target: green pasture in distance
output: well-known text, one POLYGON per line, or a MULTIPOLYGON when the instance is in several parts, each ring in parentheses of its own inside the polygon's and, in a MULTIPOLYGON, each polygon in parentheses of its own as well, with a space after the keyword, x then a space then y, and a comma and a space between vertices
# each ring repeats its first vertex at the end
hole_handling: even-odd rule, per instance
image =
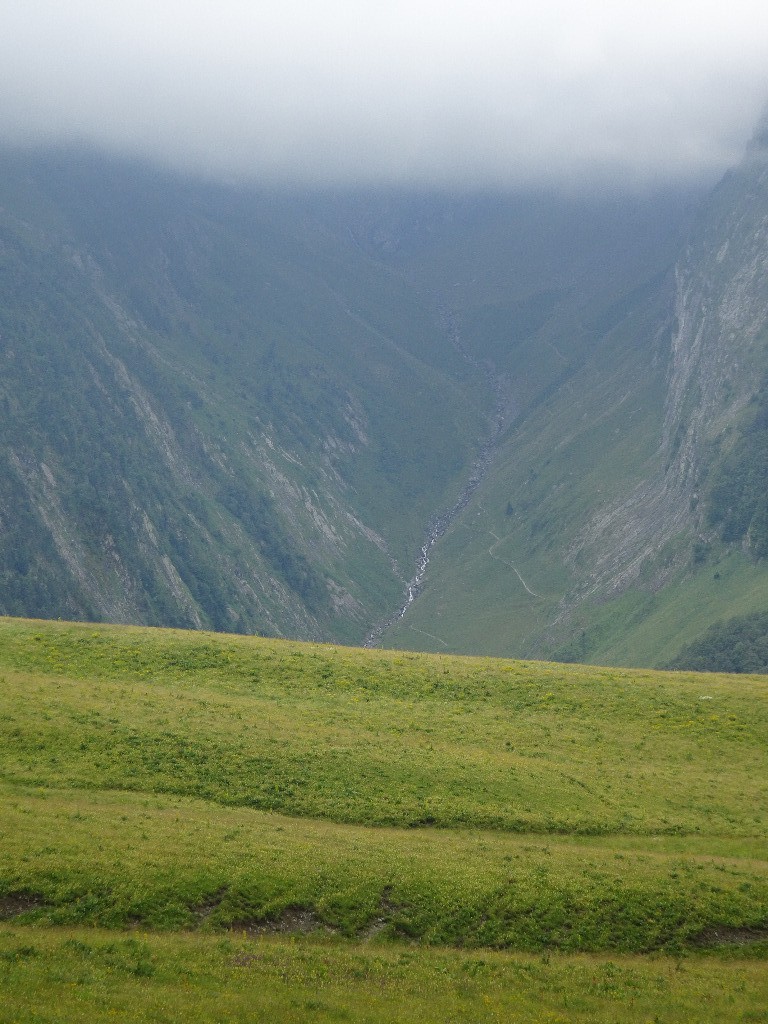
POLYGON ((0 1021, 157 1020, 554 1021, 765 1021, 768 938, 768 856, 766 852, 766 678, 672 673, 374 651, 202 633, 4 619, 0 621, 0 982, 0 1021))
POLYGON ((487 828, 520 832, 587 835, 634 834, 749 836, 766 835, 768 684, 764 678, 670 673, 374 651, 200 633, 0 620, 1 717, 0 770, 5 780, 25 784, 174 793, 226 804, 358 824, 487 828))
POLYGON ((496 1021, 515 1024, 695 1024, 767 1021, 768 977, 764 962, 665 958, 563 956, 541 957, 483 951, 417 949, 406 945, 362 946, 331 939, 258 938, 155 934, 0 926, 0 1021, 4 1024, 58 1024, 92 1021, 234 1024, 238 1022, 311 1022, 352 1021, 363 1024, 478 1022, 496 1021))

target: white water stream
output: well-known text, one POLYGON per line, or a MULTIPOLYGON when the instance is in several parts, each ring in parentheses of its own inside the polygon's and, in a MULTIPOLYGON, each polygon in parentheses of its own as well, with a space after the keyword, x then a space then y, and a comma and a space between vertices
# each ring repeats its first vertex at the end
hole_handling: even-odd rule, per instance
POLYGON ((424 542, 417 559, 415 574, 406 585, 404 601, 395 614, 372 629, 363 645, 367 648, 375 647, 389 627, 404 617, 420 593, 430 561, 430 551, 458 515, 466 506, 489 470, 497 451, 501 438, 515 411, 508 382, 491 367, 480 363, 461 345, 454 319, 446 316, 447 325, 453 345, 468 363, 485 374, 495 398, 495 404, 489 434, 472 466, 469 478, 453 506, 433 517, 428 525, 424 542))

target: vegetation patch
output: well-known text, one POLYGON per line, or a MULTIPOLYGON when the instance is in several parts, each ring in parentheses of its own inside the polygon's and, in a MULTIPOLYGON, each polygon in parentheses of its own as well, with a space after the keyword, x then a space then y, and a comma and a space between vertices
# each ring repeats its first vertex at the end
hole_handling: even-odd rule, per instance
POLYGON ((768 554, 768 377, 751 399, 749 412, 737 429, 735 438, 724 455, 714 462, 707 485, 706 513, 709 524, 718 528, 723 540, 727 542, 742 542, 758 558, 768 554))
POLYGON ((445 949, 423 949, 401 943, 359 944, 324 936, 208 936, 196 934, 121 934, 95 929, 0 928, 0 1021, 36 1024, 42 1019, 53 1024, 84 1020, 108 1020, 136 1024, 168 1020, 180 1024, 237 1024, 257 1020, 277 1020, 291 1024, 350 1021, 366 1024, 391 1024, 392 1020, 444 1024, 446 1020, 496 1021, 514 1024, 648 1024, 758 1023, 767 1019, 768 979, 763 961, 717 958, 709 954, 678 958, 657 957, 532 955, 445 949))
POLYGON ((684 647, 680 653, 668 666, 673 669, 685 669, 697 671, 768 673, 768 613, 755 613, 750 615, 736 616, 726 621, 714 624, 699 639, 684 647))
POLYGON ((229 928, 233 931, 240 932, 251 936, 276 934, 280 935, 289 934, 306 934, 317 931, 333 932, 337 931, 324 923, 313 909, 299 906, 291 906, 286 908, 274 917, 261 920, 237 920, 230 923, 229 928))
MULTIPOLYGON (((766 957, 768 866, 765 852, 768 689, 765 678, 651 672, 358 650, 262 639, 116 627, 1 620, 0 629, 2 863, 0 894, 9 929, 33 922, 44 952, 18 960, 31 941, 8 946, 14 969, 34 970, 50 1005, 57 1005, 57 962, 86 980, 111 970, 108 1000, 137 977, 175 997, 180 983, 169 964, 197 948, 222 972, 257 971, 282 1019, 292 1019, 264 972, 285 941, 294 942, 330 985, 318 1021, 343 1008, 356 1019, 369 1020, 336 991, 348 958, 359 956, 360 990, 391 985, 399 948, 414 958, 412 983, 427 991, 425 951, 444 949, 446 976, 467 980, 459 963, 473 963, 479 999, 496 985, 479 961, 498 953, 730 957, 734 963, 766 957), (83 939, 81 928, 112 930, 115 945, 83 939), (361 950, 381 951, 376 981, 361 950), (143 929, 156 934, 135 946, 120 945, 143 929), (56 934, 91 948, 56 946, 56 934), (462 951, 477 950, 477 960, 452 960, 462 951)), ((508 967, 500 968, 498 1013, 507 1013, 508 967)), ((454 994, 439 1004, 446 1020, 465 997, 454 994)), ((283 959, 274 976, 286 981, 294 970, 283 959)), ((297 1021, 310 1011, 298 995, 297 1021)), ((21 981, 14 990, 18 1006, 25 1006, 21 981)))

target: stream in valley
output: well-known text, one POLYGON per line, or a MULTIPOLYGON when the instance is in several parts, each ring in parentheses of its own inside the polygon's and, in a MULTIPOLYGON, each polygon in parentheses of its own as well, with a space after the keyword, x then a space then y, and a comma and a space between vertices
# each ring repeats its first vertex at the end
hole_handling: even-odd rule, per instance
POLYGON ((393 615, 373 628, 363 644, 367 648, 377 647, 385 632, 397 621, 404 618, 421 591, 429 566, 431 549, 444 534, 455 519, 465 508, 487 473, 496 455, 502 436, 515 414, 515 405, 508 380, 497 372, 492 365, 480 362, 462 345, 454 316, 446 316, 445 321, 452 344, 467 363, 484 374, 488 385, 494 397, 494 409, 490 421, 490 429, 471 467, 469 476, 456 501, 450 508, 436 514, 430 519, 417 561, 415 573, 406 586, 403 603, 393 615))

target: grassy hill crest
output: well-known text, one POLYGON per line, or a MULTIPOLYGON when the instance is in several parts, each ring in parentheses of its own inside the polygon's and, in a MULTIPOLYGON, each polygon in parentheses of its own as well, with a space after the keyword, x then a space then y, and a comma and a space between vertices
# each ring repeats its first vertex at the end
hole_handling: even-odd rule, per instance
POLYGON ((740 995, 720 1019, 755 1010, 762 990, 757 962, 768 953, 768 864, 765 859, 768 678, 659 672, 368 650, 234 635, 0 618, 0 802, 4 849, 0 872, 0 968, 20 1020, 34 1020, 34 993, 60 1006, 61 1021, 76 1019, 76 1005, 122 1007, 131 992, 133 1020, 150 1020, 160 993, 173 1000, 178 1019, 222 1019, 200 1005, 216 990, 237 1021, 241 1000, 269 1001, 284 1020, 330 1020, 340 1006, 359 1020, 391 1020, 392 1007, 375 1000, 380 985, 413 1015, 424 991, 449 1015, 466 998, 478 1014, 491 1003, 513 1021, 538 1020, 534 993, 555 986, 553 1014, 578 996, 578 1021, 612 1008, 615 1020, 642 1021, 650 1008, 671 1015, 738 982, 740 995), (607 990, 586 991, 583 972, 612 979, 607 990), (668 975, 665 957, 692 958, 686 972, 668 975), (77 990, 59 989, 61 971, 82 979, 77 990), (447 987, 438 997, 433 971, 443 971, 447 987), (461 996, 464 971, 481 972, 461 996))

